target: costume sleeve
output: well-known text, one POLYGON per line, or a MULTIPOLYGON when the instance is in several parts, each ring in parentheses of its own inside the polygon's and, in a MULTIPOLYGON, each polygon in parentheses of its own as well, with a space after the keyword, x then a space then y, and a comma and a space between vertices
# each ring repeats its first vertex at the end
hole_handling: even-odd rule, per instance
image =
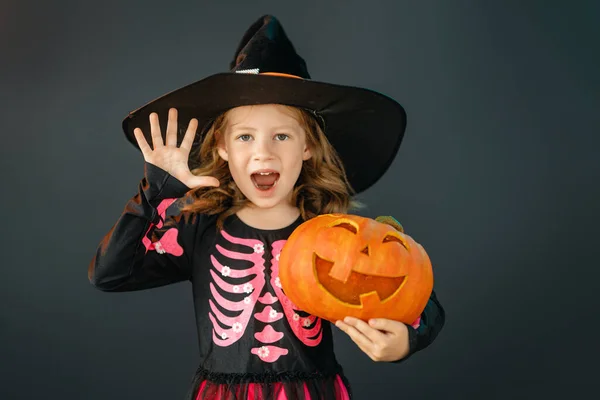
POLYGON ((435 291, 432 292, 424 310, 421 315, 417 325, 416 326, 406 324, 409 334, 409 353, 406 357, 394 362, 398 363, 406 360, 417 352, 424 349, 432 343, 441 330, 445 322, 445 312, 441 304, 437 298, 435 291))
POLYGON ((198 216, 179 216, 166 218, 166 209, 190 190, 187 186, 160 168, 146 162, 144 177, 139 185, 138 192, 126 205, 122 214, 100 243, 88 269, 88 277, 92 285, 103 291, 133 291, 162 286, 190 279, 191 273, 191 256, 197 233, 198 216))

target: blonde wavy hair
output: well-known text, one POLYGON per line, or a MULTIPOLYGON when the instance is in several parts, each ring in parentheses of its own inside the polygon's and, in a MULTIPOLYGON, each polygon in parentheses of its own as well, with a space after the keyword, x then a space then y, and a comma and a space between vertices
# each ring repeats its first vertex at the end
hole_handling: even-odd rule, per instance
MULTIPOLYGON (((292 202, 300 211, 303 220, 307 220, 321 214, 334 213, 346 213, 351 209, 363 207, 361 203, 352 199, 354 192, 349 183, 342 163, 337 153, 326 137, 316 118, 307 110, 283 105, 296 119, 305 131, 307 145, 311 151, 312 157, 304 161, 302 169, 293 191, 292 202)), ((233 179, 227 162, 219 156, 217 145, 219 138, 227 128, 227 111, 217 117, 206 132, 201 147, 190 157, 200 161, 200 165, 192 170, 193 174, 200 176, 213 176, 220 181, 220 187, 204 187, 192 190, 188 194, 187 204, 182 207, 183 212, 213 215, 218 213, 217 228, 222 228, 224 220, 246 206, 250 203, 240 190, 233 179)))

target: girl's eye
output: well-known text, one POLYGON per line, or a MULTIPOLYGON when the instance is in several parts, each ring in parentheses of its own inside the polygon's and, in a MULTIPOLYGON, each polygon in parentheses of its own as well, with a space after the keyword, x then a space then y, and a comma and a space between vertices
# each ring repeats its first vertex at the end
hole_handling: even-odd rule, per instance
POLYGON ((238 136, 238 140, 245 141, 249 141, 251 139, 251 135, 247 134, 243 134, 243 135, 238 136))
POLYGON ((286 134, 277 134, 276 137, 277 140, 282 141, 286 140, 290 137, 286 134))

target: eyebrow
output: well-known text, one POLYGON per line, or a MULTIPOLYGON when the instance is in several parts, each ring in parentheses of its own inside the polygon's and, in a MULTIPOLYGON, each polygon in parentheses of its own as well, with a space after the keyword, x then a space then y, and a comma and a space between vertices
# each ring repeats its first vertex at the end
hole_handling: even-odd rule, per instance
POLYGON ((236 124, 233 124, 229 126, 229 129, 233 131, 236 130, 255 131, 256 131, 256 129, 252 127, 248 126, 238 125, 236 127, 236 124))
MULTIPOLYGON (((236 126, 236 124, 233 124, 228 128, 232 131, 237 131, 241 130, 246 131, 250 131, 254 132, 258 130, 257 129, 250 126, 240 125, 236 126)), ((291 125, 281 125, 283 126, 278 126, 272 129, 275 131, 282 130, 295 130, 295 127, 291 125)))

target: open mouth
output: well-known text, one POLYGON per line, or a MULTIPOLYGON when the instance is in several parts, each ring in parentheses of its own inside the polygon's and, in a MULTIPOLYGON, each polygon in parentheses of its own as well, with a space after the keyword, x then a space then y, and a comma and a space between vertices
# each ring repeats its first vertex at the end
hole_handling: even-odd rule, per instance
POLYGON ((279 172, 271 171, 260 171, 255 173, 251 174, 251 178, 253 183, 256 188, 262 191, 266 191, 276 186, 280 176, 279 172))
POLYGON ((352 271, 347 281, 343 282, 333 278, 329 274, 334 263, 321 258, 314 253, 314 263, 318 281, 325 289, 331 295, 346 303, 357 305, 362 305, 361 296, 370 293, 376 293, 380 302, 382 302, 393 295, 399 289, 406 277, 384 277, 364 274, 352 271))

